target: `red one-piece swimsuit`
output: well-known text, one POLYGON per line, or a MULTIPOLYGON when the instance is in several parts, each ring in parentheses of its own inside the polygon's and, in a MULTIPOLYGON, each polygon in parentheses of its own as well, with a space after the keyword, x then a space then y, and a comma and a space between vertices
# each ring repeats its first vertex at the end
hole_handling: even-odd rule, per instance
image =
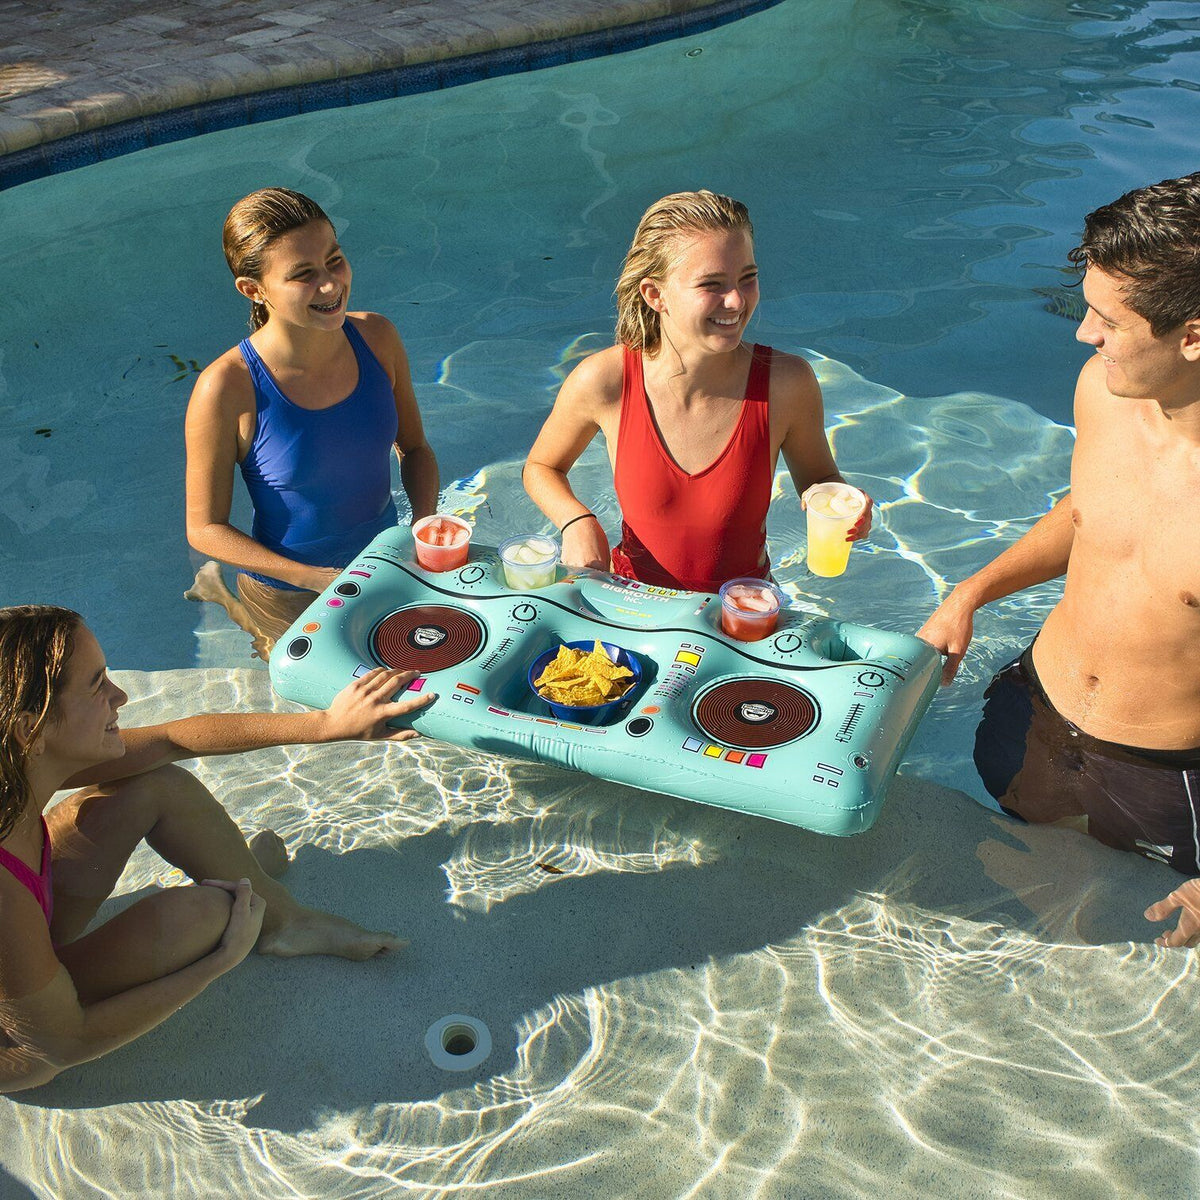
POLYGON ((767 577, 766 520, 773 486, 769 418, 770 347, 755 345, 739 418, 726 446, 709 466, 691 475, 680 468, 664 445, 646 396, 641 353, 625 347, 621 406, 613 483, 622 513, 622 540, 612 553, 614 573, 657 586, 712 592, 734 577, 767 577))

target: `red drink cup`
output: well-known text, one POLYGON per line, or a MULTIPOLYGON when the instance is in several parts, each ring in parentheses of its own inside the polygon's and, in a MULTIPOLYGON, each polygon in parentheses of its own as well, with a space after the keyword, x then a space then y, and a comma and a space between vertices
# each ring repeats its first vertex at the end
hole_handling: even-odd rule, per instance
POLYGON ((418 564, 429 572, 442 572, 456 569, 467 562, 471 528, 467 522, 456 516, 436 513, 413 524, 414 547, 418 564))
POLYGON ((754 578, 739 578, 726 583, 720 588, 722 630, 729 636, 741 641, 758 641, 768 636, 775 630, 783 594, 768 581, 754 578))

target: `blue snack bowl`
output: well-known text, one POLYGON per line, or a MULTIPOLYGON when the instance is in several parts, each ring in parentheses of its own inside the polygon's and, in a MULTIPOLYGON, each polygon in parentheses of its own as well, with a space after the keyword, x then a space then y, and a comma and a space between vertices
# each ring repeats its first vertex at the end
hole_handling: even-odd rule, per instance
MULTIPOLYGON (((633 673, 629 686, 619 698, 600 705, 576 706, 554 703, 539 694, 534 682, 557 655, 558 645, 538 656, 529 669, 527 677, 528 687, 535 697, 547 706, 553 715, 561 720, 590 725, 605 724, 617 718, 632 702, 642 680, 642 669, 639 659, 629 651, 614 644, 602 642, 604 650, 616 665, 625 667, 633 673)), ((596 639, 561 643, 572 649, 588 652, 592 650, 596 639)))

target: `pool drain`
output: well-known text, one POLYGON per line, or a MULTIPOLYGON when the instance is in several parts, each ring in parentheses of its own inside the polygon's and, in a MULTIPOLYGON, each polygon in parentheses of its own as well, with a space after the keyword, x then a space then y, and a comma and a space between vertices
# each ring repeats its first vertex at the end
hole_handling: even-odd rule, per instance
POLYGON ((425 1037, 426 1050, 435 1066, 448 1071, 463 1071, 472 1069, 484 1061, 490 1054, 492 1047, 491 1035, 486 1026, 476 1018, 459 1014, 453 1014, 436 1021, 427 1031, 425 1037))

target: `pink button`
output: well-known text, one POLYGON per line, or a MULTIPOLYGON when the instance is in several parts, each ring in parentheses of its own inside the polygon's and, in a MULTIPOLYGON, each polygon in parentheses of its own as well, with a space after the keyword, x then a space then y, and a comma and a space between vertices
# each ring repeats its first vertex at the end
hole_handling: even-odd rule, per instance
POLYGON ((332 598, 327 601, 327 606, 335 608, 342 607, 344 604, 344 600, 337 598, 332 598))
POLYGON ((419 677, 410 684, 407 690, 414 691, 421 691, 426 681, 425 677, 419 677))
POLYGON ((762 768, 767 759, 767 755, 762 753, 754 753, 747 756, 745 761, 745 765, 756 768, 762 768))

